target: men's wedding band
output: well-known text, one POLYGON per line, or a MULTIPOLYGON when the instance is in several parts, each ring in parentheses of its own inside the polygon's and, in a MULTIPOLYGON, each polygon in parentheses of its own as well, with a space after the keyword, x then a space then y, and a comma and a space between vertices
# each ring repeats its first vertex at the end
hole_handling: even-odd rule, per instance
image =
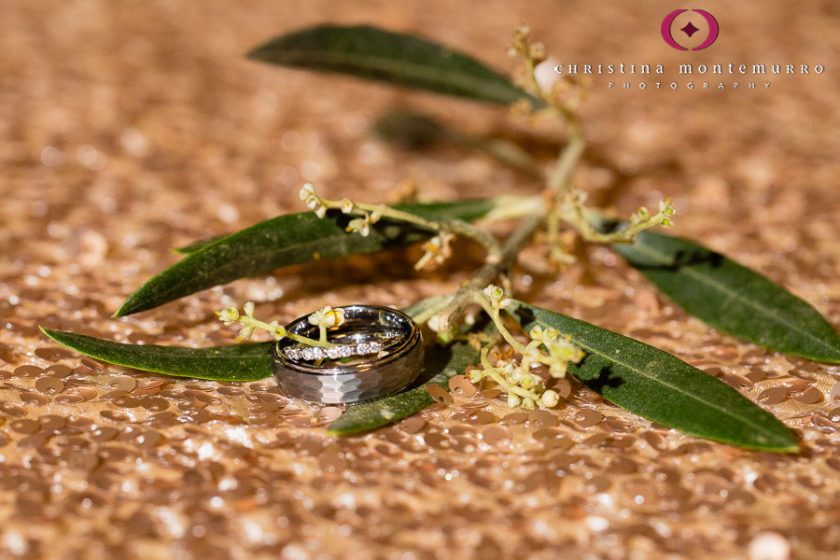
MULTIPOLYGON (((328 347, 303 346, 288 337, 276 342, 273 348, 273 370, 279 386, 287 395, 310 402, 326 404, 350 404, 373 399, 399 392, 414 381, 422 369, 423 345, 420 329, 409 316, 397 310, 385 307, 368 305, 352 305, 335 309, 343 311, 343 323, 327 330, 328 347)), ((315 339, 319 337, 319 327, 309 323, 307 315, 293 321, 286 326, 287 332, 315 339)))

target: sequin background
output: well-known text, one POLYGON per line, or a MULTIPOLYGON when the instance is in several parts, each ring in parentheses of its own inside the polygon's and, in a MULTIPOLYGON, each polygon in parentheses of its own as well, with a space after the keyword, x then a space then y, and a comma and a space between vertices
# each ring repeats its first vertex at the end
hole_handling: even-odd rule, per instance
MULTIPOLYGON (((528 22, 550 51, 574 59, 683 62, 657 35, 664 8, 648 3, 520 2, 194 2, 81 0, 72 2, 4 2, 0 10, 0 435, 0 553, 4 558, 283 559, 318 558, 833 558, 840 547, 840 391, 837 367, 784 357, 714 332, 672 305, 604 247, 580 249, 580 262, 561 275, 549 272, 541 249, 526 250, 515 279, 521 297, 652 343, 719 377, 776 414, 802 437, 803 452, 793 457, 751 452, 691 438, 620 411, 573 382, 561 385, 567 401, 557 411, 511 412, 494 393, 455 378, 454 391, 418 416, 363 437, 330 438, 323 428, 341 412, 335 408, 311 408, 283 397, 272 380, 240 385, 168 378, 99 363, 57 347, 38 333, 38 324, 130 342, 202 346, 230 342, 232 333, 213 320, 212 310, 252 298, 262 314, 286 321, 326 304, 369 303, 402 305, 455 288, 480 261, 465 245, 456 262, 431 275, 411 271, 417 250, 303 266, 217 288, 121 321, 108 317, 134 288, 177 258, 170 248, 301 208, 295 192, 306 177, 328 196, 386 201, 406 178, 435 199, 539 190, 529 179, 475 154, 444 147, 412 155, 376 140, 367 132, 379 114, 407 104, 464 130, 519 138, 546 158, 561 132, 546 123, 531 129, 496 109, 337 78, 265 67, 243 60, 242 52, 274 34, 319 21, 364 22, 422 33, 470 52, 498 68, 511 68, 504 51, 513 26, 528 22)), ((721 37, 702 57, 741 60, 823 61, 825 75, 777 80, 769 91, 611 91, 596 86, 583 111, 590 148, 576 178, 595 202, 625 213, 670 194, 679 212, 675 233, 700 240, 781 282, 840 325, 840 249, 835 238, 840 209, 838 49, 840 14, 834 2, 707 4, 721 23, 721 37)))

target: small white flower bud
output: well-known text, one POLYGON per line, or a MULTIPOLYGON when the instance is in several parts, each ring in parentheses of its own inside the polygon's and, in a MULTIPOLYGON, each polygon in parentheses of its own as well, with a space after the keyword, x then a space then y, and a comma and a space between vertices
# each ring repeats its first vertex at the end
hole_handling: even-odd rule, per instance
POLYGON ((567 364, 564 362, 559 363, 555 362, 550 365, 549 372, 550 375, 555 378, 565 378, 567 369, 567 364))
POLYGON ((526 25, 522 25, 514 30, 514 37, 517 39, 523 39, 529 36, 531 32, 530 28, 526 25))
POLYGON ((305 183, 301 188, 299 192, 299 197, 301 200, 305 200, 311 196, 315 194, 315 192, 312 183, 305 183))
POLYGON ((508 396, 507 403, 510 408, 515 408, 519 406, 521 402, 521 401, 520 397, 514 394, 509 394, 508 396))
POLYGON ((327 210, 325 206, 321 205, 314 210, 314 212, 318 218, 324 218, 327 210))
POLYGON ((253 301, 249 301, 244 304, 243 309, 244 312, 246 316, 250 317, 254 315, 255 309, 255 305, 253 301))
POLYGON ((241 341, 250 338, 254 331, 254 327, 251 325, 247 325, 241 329, 238 336, 238 340, 241 341))
POLYGON ((499 309, 503 309, 512 303, 511 299, 507 297, 506 292, 501 288, 490 283, 483 291, 490 301, 492 308, 497 310, 499 309))
POLYGON ((354 203, 350 200, 346 198, 342 200, 341 205, 341 212, 345 214, 348 214, 352 212, 354 208, 354 203))
POLYGON ((547 390, 540 396, 541 405, 547 408, 551 408, 555 406, 559 403, 559 395, 556 391, 552 390, 547 390))
POLYGON ((449 327, 448 315, 445 313, 441 313, 430 317, 426 324, 433 331, 438 333, 442 333, 447 331, 449 327))
POLYGON ((529 56, 536 64, 543 62, 546 58, 546 53, 544 44, 537 42, 530 45, 529 52, 529 56))
POLYGON ((218 317, 225 325, 229 325, 238 320, 240 316, 239 311, 235 306, 230 306, 232 307, 217 312, 218 317))
POLYGON ((339 326, 344 323, 344 310, 340 309, 331 309, 329 306, 324 308, 324 324, 328 327, 332 327, 339 326))
POLYGON ((503 290, 494 284, 490 284, 484 288, 483 292, 486 296, 492 300, 500 299, 504 294, 503 290))

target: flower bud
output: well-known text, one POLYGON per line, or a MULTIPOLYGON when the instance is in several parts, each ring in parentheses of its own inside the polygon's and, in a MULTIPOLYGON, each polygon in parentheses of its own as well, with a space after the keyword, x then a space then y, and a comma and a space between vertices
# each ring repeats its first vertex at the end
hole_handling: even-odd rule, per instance
POLYGON ((531 32, 530 27, 523 25, 514 30, 514 37, 517 39, 523 39, 529 36, 531 32))
POLYGON ((429 318, 426 324, 433 331, 438 333, 442 333, 448 330, 449 324, 448 315, 445 313, 440 313, 429 318))
POLYGON ((299 198, 302 200, 307 200, 311 196, 315 194, 314 188, 311 183, 305 183, 301 188, 299 192, 299 198))
POLYGON ((342 325, 344 322, 344 310, 340 309, 331 309, 327 306, 328 311, 325 311, 324 316, 325 320, 324 322, 326 327, 334 327, 342 325))
POLYGON ((540 396, 541 405, 547 408, 551 408, 555 406, 559 403, 559 395, 556 391, 552 390, 547 390, 540 396))
POLYGON ((536 64, 543 62, 546 58, 546 52, 545 47, 543 43, 538 42, 530 45, 529 52, 529 56, 536 64))
POLYGON ((216 312, 220 319, 225 325, 229 325, 235 322, 237 322, 240 316, 239 310, 234 305, 229 308, 216 312))

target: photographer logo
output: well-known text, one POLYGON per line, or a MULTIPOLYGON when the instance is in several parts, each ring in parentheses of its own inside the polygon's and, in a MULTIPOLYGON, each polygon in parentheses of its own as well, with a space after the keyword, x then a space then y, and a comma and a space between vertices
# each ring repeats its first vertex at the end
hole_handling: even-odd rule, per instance
POLYGON ((678 9, 668 14, 661 23, 661 35, 665 42, 674 49, 686 51, 690 50, 695 51, 705 49, 714 43, 719 33, 719 25, 714 16, 705 10, 697 9, 678 9))

